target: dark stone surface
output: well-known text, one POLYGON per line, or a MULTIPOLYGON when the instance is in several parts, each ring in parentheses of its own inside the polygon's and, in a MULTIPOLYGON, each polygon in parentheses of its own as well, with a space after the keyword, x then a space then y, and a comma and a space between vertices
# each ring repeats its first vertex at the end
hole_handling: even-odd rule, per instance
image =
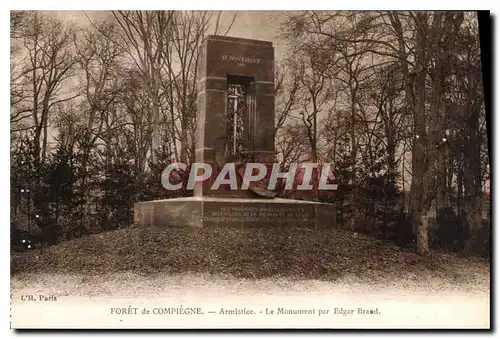
POLYGON ((166 226, 189 227, 202 227, 202 202, 191 198, 180 198, 176 199, 158 200, 146 202, 139 202, 134 205, 134 226, 166 226))
POLYGON ((304 201, 283 199, 264 200, 260 199, 244 199, 209 197, 191 197, 189 198, 171 199, 137 203, 134 207, 134 226, 204 227, 215 227, 219 226, 232 227, 305 227, 309 228, 328 227, 335 227, 336 223, 335 205, 304 201))
POLYGON ((206 67, 201 75, 207 77, 220 77, 225 78, 229 74, 254 77, 256 81, 274 82, 274 48, 271 42, 245 39, 222 36, 217 36, 209 35, 204 42, 206 67))

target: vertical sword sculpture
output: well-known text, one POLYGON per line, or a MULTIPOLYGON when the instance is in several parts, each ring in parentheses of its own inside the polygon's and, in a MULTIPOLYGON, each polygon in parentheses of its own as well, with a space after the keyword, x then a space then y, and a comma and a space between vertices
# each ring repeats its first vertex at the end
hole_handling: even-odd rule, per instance
POLYGON ((238 92, 238 88, 236 86, 234 94, 229 94, 228 97, 233 100, 233 153, 234 157, 236 155, 237 141, 237 124, 238 104, 238 100, 242 95, 238 92))
MULTIPOLYGON (((218 138, 216 142, 215 153, 216 162, 219 170, 222 169, 226 162, 231 161, 235 162, 235 167, 239 185, 243 180, 247 161, 243 159, 239 159, 236 154, 237 146, 238 110, 238 101, 243 95, 235 88, 234 94, 228 94, 228 99, 232 100, 233 104, 233 132, 232 141, 233 147, 232 154, 230 157, 227 139, 223 137, 218 138)), ((278 194, 276 192, 268 190, 267 186, 264 181, 260 181, 250 182, 249 186, 249 190, 261 197, 266 198, 273 198, 278 194)))

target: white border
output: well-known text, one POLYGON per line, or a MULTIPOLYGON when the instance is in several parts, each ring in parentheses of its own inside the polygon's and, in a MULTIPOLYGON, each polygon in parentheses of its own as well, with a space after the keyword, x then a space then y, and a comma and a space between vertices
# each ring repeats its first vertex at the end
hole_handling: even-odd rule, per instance
POLYGON ((23 0, 8 4, 10 9, 67 10, 98 10, 121 9, 155 9, 198 10, 303 10, 307 9, 340 10, 385 10, 389 9, 396 10, 422 9, 441 10, 485 10, 494 8, 497 2, 482 0, 478 1, 450 0, 443 1, 427 0, 421 0, 413 2, 392 0, 378 1, 361 0, 355 1, 324 1, 319 0, 305 1, 285 1, 279 0, 271 1, 261 0, 237 2, 233 0, 219 1, 157 1, 145 0, 140 2, 129 0, 102 1, 90 0, 83 2, 61 1, 47 1, 23 0))

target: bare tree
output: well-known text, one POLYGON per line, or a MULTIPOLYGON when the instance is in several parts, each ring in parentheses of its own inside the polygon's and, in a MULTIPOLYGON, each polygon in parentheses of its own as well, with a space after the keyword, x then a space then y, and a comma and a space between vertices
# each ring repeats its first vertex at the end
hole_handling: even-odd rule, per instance
POLYGON ((300 78, 302 75, 300 71, 294 67, 293 63, 288 60, 284 60, 283 62, 275 66, 275 96, 276 100, 275 107, 275 134, 277 134, 280 129, 283 128, 288 121, 291 114, 299 108, 299 100, 300 78))
POLYGON ((79 194, 82 202, 80 206, 81 210, 80 227, 83 231, 87 206, 86 197, 89 193, 87 182, 89 174, 88 168, 91 152, 96 150, 96 141, 101 137, 106 114, 116 102, 119 91, 119 77, 121 73, 121 57, 124 51, 115 43, 116 39, 104 39, 100 33, 105 31, 107 36, 116 36, 116 26, 105 22, 98 27, 91 27, 80 36, 75 42, 78 64, 83 73, 82 90, 85 100, 82 104, 81 114, 82 119, 86 119, 82 128, 82 135, 79 141, 78 148, 81 153, 81 164, 82 169, 79 194))
POLYGON ((152 129, 151 155, 154 163, 156 158, 156 154, 159 144, 160 91, 161 81, 161 69, 164 58, 164 52, 171 43, 173 28, 173 11, 113 11, 113 15, 116 21, 121 28, 122 34, 120 41, 123 50, 128 53, 130 57, 141 73, 142 79, 148 91, 151 98, 150 118, 152 129))
POLYGON ((303 124, 297 122, 294 124, 286 124, 279 130, 276 136, 276 143, 277 151, 280 157, 280 161, 284 166, 288 166, 290 164, 299 162, 303 157, 307 155, 310 147, 307 130, 303 124))
POLYGON ((165 112, 165 120, 171 128, 172 139, 180 141, 180 152, 178 153, 176 143, 174 147, 176 160, 180 160, 186 163, 194 158, 194 149, 196 133, 196 109, 198 58, 198 48, 209 28, 209 23, 212 13, 199 11, 180 11, 172 14, 172 43, 165 46, 161 67, 166 79, 162 84, 163 93, 166 103, 165 112))
MULTIPOLYGON (((322 12, 308 11, 292 15, 286 23, 285 36, 292 45, 303 41, 313 53, 324 60, 331 77, 345 86, 348 90, 346 97, 350 105, 350 122, 351 162, 354 167, 359 149, 363 152, 363 158, 371 158, 367 164, 375 162, 373 150, 377 149, 381 141, 386 145, 388 171, 395 174, 396 152, 406 153, 397 142, 402 139, 411 147, 411 212, 416 233, 418 252, 423 255, 429 252, 428 229, 428 219, 433 202, 438 210, 449 203, 447 184, 453 182, 453 175, 446 167, 446 160, 449 156, 446 134, 449 111, 443 106, 450 94, 450 86, 456 81, 451 73, 454 58, 465 53, 460 50, 464 43, 460 38, 463 30, 464 14, 456 12, 322 12), (378 90, 369 82, 363 87, 363 81, 382 71, 391 69, 402 76, 399 80, 392 79, 390 84, 382 82, 383 92, 376 94, 378 90), (336 53, 324 54, 328 50, 336 53), (410 115, 412 124, 407 123, 410 115)), ((477 138, 472 141, 475 154, 480 154, 480 142, 477 138)), ((345 113, 345 109, 337 105, 336 114, 345 113)), ((471 170, 478 179, 481 170, 471 170)), ((469 124, 477 131, 475 120, 469 124)), ((479 51, 476 44, 473 51, 479 51)), ((353 166, 352 175, 357 172, 353 166)), ((478 108, 482 100, 477 100, 478 108)), ((386 74, 387 80, 392 78, 386 74)))
POLYGON ((17 100, 11 110, 11 119, 12 131, 17 131, 16 127, 20 123, 28 121, 27 126, 21 126, 21 129, 34 129, 35 153, 37 161, 44 162, 47 151, 47 132, 50 115, 54 106, 59 103, 73 99, 78 94, 63 93, 61 89, 66 80, 71 76, 75 60, 73 49, 73 36, 74 30, 66 25, 59 18, 34 12, 25 18, 25 25, 19 38, 23 44, 23 58, 21 72, 16 79, 22 86, 22 97, 17 100))

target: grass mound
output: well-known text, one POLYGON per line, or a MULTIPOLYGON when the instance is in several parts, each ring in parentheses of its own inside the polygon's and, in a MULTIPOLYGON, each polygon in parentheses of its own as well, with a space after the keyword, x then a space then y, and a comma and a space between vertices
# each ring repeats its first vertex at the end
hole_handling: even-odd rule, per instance
POLYGON ((443 253, 434 253, 428 257, 420 257, 413 253, 403 251, 398 247, 367 236, 339 229, 269 228, 240 229, 236 228, 171 228, 161 227, 131 228, 89 236, 30 252, 11 254, 11 270, 13 274, 42 272, 47 273, 75 273, 94 274, 130 271, 141 273, 196 273, 227 274, 242 278, 261 278, 282 276, 331 280, 348 275, 370 280, 386 279, 390 276, 399 277, 403 275, 419 277, 425 275, 453 279, 459 278, 465 266, 478 263, 486 268, 489 263, 473 258, 461 258, 443 253))

